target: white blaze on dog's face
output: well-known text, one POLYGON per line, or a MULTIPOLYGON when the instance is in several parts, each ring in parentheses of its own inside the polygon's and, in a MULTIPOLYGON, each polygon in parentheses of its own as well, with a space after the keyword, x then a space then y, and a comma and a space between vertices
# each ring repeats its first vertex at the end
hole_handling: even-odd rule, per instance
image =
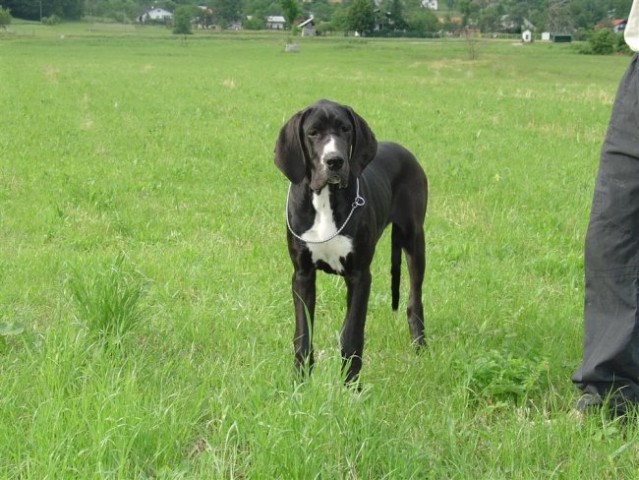
POLYGON ((328 184, 337 184, 342 186, 346 186, 344 183, 348 181, 347 161, 348 161, 347 155, 344 154, 344 151, 348 152, 348 148, 339 147, 339 143, 344 143, 331 134, 323 147, 320 156, 320 167, 322 170, 322 176, 325 176, 328 184))
POLYGON ((346 112, 330 113, 320 109, 310 114, 304 123, 304 141, 306 152, 310 165, 310 183, 311 189, 317 192, 328 184, 336 184, 343 188, 347 186, 350 169, 349 160, 353 137, 353 128, 350 120, 346 112))

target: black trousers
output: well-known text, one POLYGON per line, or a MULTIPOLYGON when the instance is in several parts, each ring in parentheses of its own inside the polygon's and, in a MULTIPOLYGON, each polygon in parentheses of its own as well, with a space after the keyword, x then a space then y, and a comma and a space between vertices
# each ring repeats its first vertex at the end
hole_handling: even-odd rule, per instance
POLYGON ((602 149, 585 244, 585 288, 583 357, 581 367, 573 374, 573 382, 584 391, 598 394, 603 397, 620 393, 629 400, 639 401, 639 150, 639 63, 637 53, 620 82, 602 149))

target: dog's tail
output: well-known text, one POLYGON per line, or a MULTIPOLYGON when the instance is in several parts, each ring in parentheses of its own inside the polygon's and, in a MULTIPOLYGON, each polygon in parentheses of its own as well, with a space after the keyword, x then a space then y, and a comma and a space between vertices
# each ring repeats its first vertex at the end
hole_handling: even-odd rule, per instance
POLYGON ((401 260, 402 240, 402 233, 397 225, 393 224, 392 226, 391 241, 391 281, 392 307, 393 311, 397 311, 399 305, 400 289, 401 260))

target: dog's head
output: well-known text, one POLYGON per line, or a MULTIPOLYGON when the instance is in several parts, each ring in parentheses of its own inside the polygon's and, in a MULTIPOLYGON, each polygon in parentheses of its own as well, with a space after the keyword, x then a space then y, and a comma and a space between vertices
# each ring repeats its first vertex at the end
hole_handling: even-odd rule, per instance
POLYGON ((336 184, 342 187, 347 187, 350 172, 357 178, 376 154, 377 144, 375 137, 365 121, 349 107, 326 100, 320 101, 297 113, 281 128, 275 147, 275 163, 292 183, 300 183, 304 178, 308 178, 311 190, 318 191, 328 184, 336 184))

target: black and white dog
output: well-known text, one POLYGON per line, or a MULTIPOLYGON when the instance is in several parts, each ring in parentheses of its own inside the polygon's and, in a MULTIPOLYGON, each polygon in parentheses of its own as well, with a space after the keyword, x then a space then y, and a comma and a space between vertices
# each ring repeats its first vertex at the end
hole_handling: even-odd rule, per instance
POLYGON ((365 320, 371 284, 370 266, 377 242, 388 224, 392 222, 391 249, 391 272, 392 308, 397 311, 399 299, 401 249, 405 252, 410 278, 410 292, 407 310, 409 326, 413 341, 418 347, 424 344, 422 289, 425 266, 425 246, 423 226, 427 203, 427 177, 414 156, 406 149, 396 143, 378 142, 365 121, 349 107, 326 100, 322 100, 297 113, 281 128, 275 147, 275 164, 290 181, 286 210, 288 250, 294 267, 292 288, 295 311, 295 366, 302 372, 313 365, 312 333, 316 298, 315 282, 317 269, 344 276, 347 289, 347 310, 340 337, 343 363, 347 383, 356 380, 362 365, 365 320))

